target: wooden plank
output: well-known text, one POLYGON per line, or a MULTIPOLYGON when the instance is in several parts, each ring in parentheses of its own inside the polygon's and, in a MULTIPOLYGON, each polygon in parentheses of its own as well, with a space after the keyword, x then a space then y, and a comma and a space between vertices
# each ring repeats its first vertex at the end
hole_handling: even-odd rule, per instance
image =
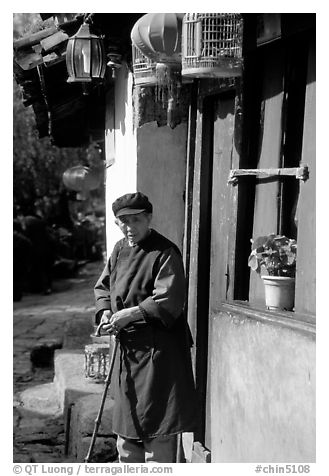
POLYGON ((187 150, 186 180, 185 197, 185 217, 184 228, 183 251, 183 257, 186 276, 186 289, 188 294, 189 284, 191 245, 192 210, 193 208, 193 183, 195 160, 196 129, 197 103, 197 83, 192 84, 191 103, 189 109, 188 127, 187 150))
MULTIPOLYGON (((240 154, 240 160, 239 167, 244 168, 257 167, 259 156, 258 138, 261 122, 260 118, 261 110, 261 90, 262 80, 260 72, 261 66, 259 61, 256 56, 251 54, 246 57, 245 66, 245 73, 239 94, 241 104, 239 112, 237 110, 235 124, 236 136, 241 138, 235 142, 240 154)), ((255 178, 252 177, 247 180, 240 180, 237 187, 238 191, 238 195, 235 246, 236 247, 235 268, 234 299, 249 300, 249 291, 250 269, 248 266, 248 258, 250 251, 250 239, 252 235, 253 228, 254 208, 255 186, 255 178)), ((249 24, 251 20, 255 20, 254 16, 250 15, 244 21, 249 24)), ((245 41, 245 46, 250 39, 249 34, 245 41)), ((251 31, 256 31, 256 23, 251 31)), ((256 44, 256 36, 254 40, 256 44)))
POLYGON ((234 185, 237 183, 237 178, 245 176, 257 176, 257 178, 271 178, 281 176, 293 176, 301 180, 307 180, 308 176, 308 166, 302 166, 300 167, 281 168, 263 169, 234 169, 230 170, 228 182, 234 185))
POLYGON ((53 52, 45 56, 43 56, 43 61, 45 66, 48 68, 60 62, 65 61, 65 57, 66 57, 65 53, 61 55, 56 54, 58 53, 53 52))
POLYGON ((194 172, 193 183, 193 198, 191 228, 189 271, 189 286, 187 300, 187 314, 194 341, 194 346, 192 350, 192 356, 200 413, 200 425, 196 433, 196 439, 203 441, 204 435, 205 407, 207 370, 208 334, 209 273, 210 223, 211 169, 212 158, 210 153, 212 129, 209 129, 212 106, 212 102, 204 102, 202 97, 198 96, 196 120, 194 172))
MULTIPOLYGON (((228 193, 228 249, 227 253, 228 267, 228 284, 227 288, 226 299, 231 300, 236 299, 236 282, 237 238, 238 216, 238 205, 240 192, 239 187, 230 187, 228 193)), ((240 117, 242 105, 242 95, 240 85, 238 85, 235 98, 234 115, 234 139, 232 144, 231 165, 232 168, 239 167, 240 163, 240 158, 242 139, 242 133, 240 121, 240 117)))
MULTIPOLYGON (((212 185, 211 220, 211 246, 210 269, 209 313, 210 317, 213 311, 221 302, 227 299, 228 295, 233 295, 234 277, 234 245, 229 241, 232 239, 231 224, 235 229, 236 211, 233 211, 231 202, 234 198, 235 192, 227 183, 227 177, 232 166, 237 164, 234 148, 234 128, 235 90, 230 93, 218 96, 214 104, 213 155, 212 185)), ((206 424, 205 443, 207 447, 211 449, 211 439, 212 415, 211 402, 213 397, 214 375, 211 358, 214 347, 218 346, 218 340, 213 336, 211 319, 209 320, 208 339, 208 369, 206 409, 206 424)))
POLYGON ((232 160, 234 136, 234 94, 229 96, 219 97, 216 106, 214 127, 213 174, 212 208, 211 245, 210 286, 210 307, 211 309, 223 300, 227 300, 227 295, 230 277, 228 273, 228 258, 230 219, 231 212, 230 195, 231 188, 227 183, 227 178, 232 165, 232 160))
POLYGON ((15 51, 22 49, 28 48, 39 43, 43 39, 53 34, 58 31, 56 27, 50 27, 52 28, 45 29, 15 41, 14 42, 13 46, 15 51))
MULTIPOLYGON (((188 320, 190 324, 193 337, 195 342, 197 339, 197 313, 198 287, 199 245, 199 234, 200 230, 199 226, 200 218, 200 194, 201 172, 201 165, 202 121, 202 113, 199 109, 197 113, 196 138, 194 171, 193 186, 193 203, 192 210, 191 233, 189 276, 188 309, 188 320)), ((194 346, 193 352, 194 368, 196 361, 196 349, 194 346)))
POLYGON ((238 316, 240 315, 245 318, 257 320, 257 321, 271 325, 288 328, 312 338, 315 339, 316 335, 316 325, 314 316, 302 314, 294 312, 275 310, 266 310, 262 307, 249 306, 246 302, 235 301, 231 303, 222 303, 213 313, 219 313, 224 311, 231 315, 238 316))
POLYGON ((297 211, 298 229, 297 244, 298 242, 297 257, 297 269, 295 299, 295 308, 296 312, 310 313, 315 314, 316 310, 316 83, 315 76, 316 66, 315 39, 311 44, 309 52, 308 68, 304 120, 304 129, 302 155, 302 161, 308 163, 310 171, 310 177, 308 181, 300 184, 300 191, 297 211))
POLYGON ((43 58, 41 54, 36 52, 32 49, 27 52, 22 51, 18 51, 15 56, 15 60, 18 65, 24 70, 29 70, 35 68, 39 65, 43 63, 43 58))
POLYGON ((40 41, 42 48, 45 52, 49 53, 52 51, 62 43, 67 41, 69 37, 67 34, 60 30, 55 33, 45 38, 40 41))
MULTIPOLYGON (((263 116, 262 120, 263 130, 260 140, 259 147, 261 151, 258 166, 260 168, 275 168, 280 167, 281 163, 282 127, 281 128, 282 119, 283 89, 283 68, 281 50, 274 50, 272 56, 264 58, 264 84, 262 94, 262 100, 263 116)), ((280 190, 278 181, 264 183, 263 181, 256 179, 256 188, 254 212, 254 217, 253 238, 259 236, 277 232, 278 224, 278 213, 280 206, 280 190)), ((264 290, 262 281, 256 273, 251 273, 250 280, 249 301, 252 303, 259 303, 264 302, 264 290)))

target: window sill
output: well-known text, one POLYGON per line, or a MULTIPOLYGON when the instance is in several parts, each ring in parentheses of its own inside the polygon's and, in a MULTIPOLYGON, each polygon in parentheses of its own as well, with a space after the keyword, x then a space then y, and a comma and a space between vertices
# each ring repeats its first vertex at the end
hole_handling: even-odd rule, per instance
POLYGON ((313 335, 315 338, 316 332, 316 325, 315 316, 285 311, 279 311, 269 310, 264 307, 255 305, 251 305, 247 302, 243 301, 233 301, 231 302, 224 302, 219 305, 218 311, 225 312, 230 314, 239 315, 242 317, 259 321, 267 324, 276 325, 289 328, 296 331, 309 335, 313 335))

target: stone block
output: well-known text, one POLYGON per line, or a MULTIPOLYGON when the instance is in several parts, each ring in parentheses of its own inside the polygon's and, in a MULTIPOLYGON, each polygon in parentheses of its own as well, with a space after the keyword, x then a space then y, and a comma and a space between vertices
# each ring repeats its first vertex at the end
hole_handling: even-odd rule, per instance
MULTIPOLYGON (((91 456, 90 462, 96 463, 100 463, 113 462, 117 461, 116 438, 112 437, 105 437, 99 436, 96 440, 93 452, 91 456)), ((77 462, 83 462, 88 452, 91 440, 91 437, 83 437, 78 443, 76 457, 77 462)))
POLYGON ((36 463, 49 463, 47 464, 53 463, 62 464, 63 462, 63 458, 61 454, 56 455, 52 454, 51 455, 47 453, 39 452, 33 452, 31 455, 31 462, 36 463))
POLYGON ((194 442, 192 453, 192 456, 191 463, 211 463, 211 455, 210 451, 205 448, 200 442, 194 442))
MULTIPOLYGON (((91 395, 80 398, 72 408, 69 433, 69 454, 77 458, 78 462, 83 460, 88 452, 90 441, 95 425, 95 421, 97 417, 101 402, 102 395, 91 395)), ((99 458, 97 462, 112 461, 116 454, 116 437, 113 433, 112 428, 112 415, 114 403, 113 399, 107 398, 105 402, 100 425, 97 434, 95 446, 95 458, 99 458)))
POLYGON ((22 410, 24 410, 35 413, 39 415, 59 415, 61 412, 58 402, 55 386, 53 383, 45 383, 47 384, 38 385, 33 387, 29 387, 20 394, 20 399, 22 403, 22 410))
POLYGON ((18 454, 14 454, 13 457, 13 463, 30 463, 31 461, 31 455, 29 454, 24 453, 20 453, 18 454))
POLYGON ((64 349, 66 350, 56 350, 54 362, 55 372, 54 382, 60 407, 65 415, 69 406, 77 401, 81 397, 91 394, 102 394, 104 387, 102 383, 97 384, 87 380, 84 374, 84 360, 85 362, 84 350, 64 349))
MULTIPOLYGON (((80 398, 72 408, 71 421, 71 430, 74 426, 82 435, 91 435, 93 432, 97 415, 100 407, 102 395, 91 395, 80 398)), ((113 435, 112 426, 112 417, 114 404, 114 400, 107 398, 105 402, 101 419, 101 423, 98 430, 98 435, 113 435)))

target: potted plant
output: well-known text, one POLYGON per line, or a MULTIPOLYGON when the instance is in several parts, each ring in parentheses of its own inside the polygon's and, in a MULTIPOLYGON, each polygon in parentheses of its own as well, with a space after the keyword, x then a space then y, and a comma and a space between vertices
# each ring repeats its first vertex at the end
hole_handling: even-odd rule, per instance
POLYGON ((273 233, 266 236, 261 236, 252 241, 252 250, 248 260, 248 264, 252 270, 257 272, 260 275, 264 267, 269 275, 262 275, 265 287, 265 295, 266 305, 268 309, 292 310, 294 306, 294 297, 297 245, 296 240, 288 238, 283 235, 278 235, 273 233))

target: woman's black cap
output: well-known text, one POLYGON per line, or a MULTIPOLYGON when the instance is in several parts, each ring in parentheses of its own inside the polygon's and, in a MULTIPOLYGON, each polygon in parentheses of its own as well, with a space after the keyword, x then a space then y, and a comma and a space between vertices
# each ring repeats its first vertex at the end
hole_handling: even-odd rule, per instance
POLYGON ((137 214, 143 212, 152 213, 153 209, 152 205, 149 201, 147 196, 140 192, 135 192, 137 193, 126 194, 120 197, 112 203, 112 209, 115 217, 119 217, 125 215, 137 214))

